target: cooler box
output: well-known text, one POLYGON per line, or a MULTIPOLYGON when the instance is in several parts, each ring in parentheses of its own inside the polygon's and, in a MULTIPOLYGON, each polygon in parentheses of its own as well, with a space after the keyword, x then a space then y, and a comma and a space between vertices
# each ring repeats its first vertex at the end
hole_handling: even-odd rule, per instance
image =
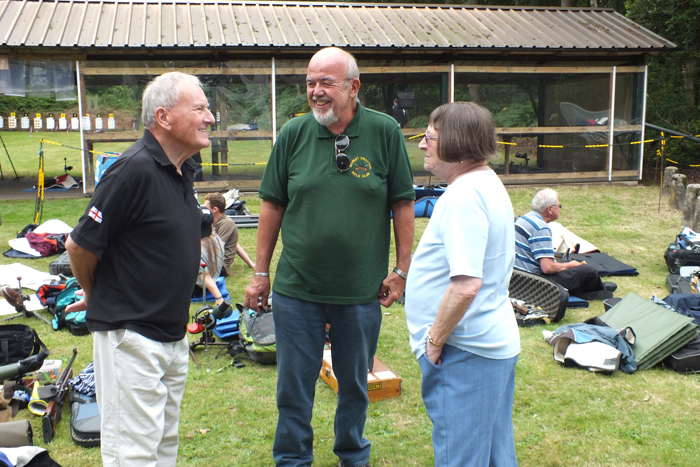
POLYGON ((113 153, 110 152, 106 153, 97 155, 97 166, 95 172, 95 187, 99 183, 104 173, 117 159, 120 153, 113 153))

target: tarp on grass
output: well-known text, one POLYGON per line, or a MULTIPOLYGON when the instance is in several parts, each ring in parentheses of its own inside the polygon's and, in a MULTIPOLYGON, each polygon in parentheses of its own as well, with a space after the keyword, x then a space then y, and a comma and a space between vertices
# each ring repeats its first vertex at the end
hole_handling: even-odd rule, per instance
POLYGON ((692 319, 644 299, 633 293, 629 293, 626 297, 600 317, 603 322, 616 330, 631 326, 636 335, 636 343, 631 346, 634 352, 634 357, 637 362, 639 370, 649 369, 694 339, 698 334, 698 325, 694 324, 692 319))

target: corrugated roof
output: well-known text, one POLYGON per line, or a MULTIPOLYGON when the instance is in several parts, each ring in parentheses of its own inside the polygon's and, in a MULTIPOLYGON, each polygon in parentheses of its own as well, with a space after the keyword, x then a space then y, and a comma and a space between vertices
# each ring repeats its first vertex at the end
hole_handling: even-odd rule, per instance
POLYGON ((673 44, 610 9, 567 9, 540 7, 482 7, 443 5, 282 2, 173 1, 73 0, 0 0, 0 46, 107 48, 175 47, 179 48, 204 47, 300 48, 333 46, 357 48, 440 49, 480 49, 631 50, 642 51, 674 48, 673 44))

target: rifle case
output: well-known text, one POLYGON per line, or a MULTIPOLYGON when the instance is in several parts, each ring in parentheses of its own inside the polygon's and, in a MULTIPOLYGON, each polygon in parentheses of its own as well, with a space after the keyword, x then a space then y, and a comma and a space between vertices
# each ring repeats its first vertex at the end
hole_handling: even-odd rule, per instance
POLYGON ((693 291, 691 287, 691 282, 689 277, 684 277, 677 274, 668 274, 666 280, 666 284, 668 289, 671 294, 693 294, 693 291))
POLYGON ((77 391, 73 390, 70 397, 70 408, 71 412, 70 427, 71 436, 76 445, 83 447, 96 447, 100 445, 100 425, 101 421, 98 407, 95 396, 88 396, 77 391))
POLYGON ((57 259, 51 262, 49 266, 49 270, 50 274, 55 275, 63 274, 63 275, 71 277, 73 276, 72 271, 70 265, 68 252, 66 251, 60 255, 57 259))
POLYGON ((700 336, 698 336, 688 344, 672 354, 664 360, 664 364, 668 367, 679 373, 696 373, 700 372, 700 336))
POLYGON ((514 268, 509 285, 509 294, 511 298, 522 300, 528 304, 540 307, 548 316, 551 322, 558 322, 564 317, 569 297, 567 289, 556 283, 544 277, 514 268))

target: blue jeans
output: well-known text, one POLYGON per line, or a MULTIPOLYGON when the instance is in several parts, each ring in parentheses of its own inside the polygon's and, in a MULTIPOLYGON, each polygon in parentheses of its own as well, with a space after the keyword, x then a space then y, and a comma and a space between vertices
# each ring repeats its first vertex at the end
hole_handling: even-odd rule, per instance
POLYGON ((515 367, 519 356, 503 360, 488 359, 446 344, 442 353, 442 364, 438 366, 429 361, 425 354, 419 358, 422 375, 422 394, 428 415, 433 423, 433 442, 436 467, 517 467, 512 418, 515 378, 515 367))
POLYGON ((381 325, 382 315, 378 301, 360 305, 338 305, 318 303, 296 299, 275 292, 273 299, 273 307, 276 337, 278 377, 277 390, 278 421, 273 448, 273 456, 277 466, 311 466, 313 459, 313 430, 311 426, 312 412, 316 385, 322 364, 326 322, 331 324, 330 333, 333 367, 338 383, 338 400, 334 424, 335 439, 334 453, 339 457, 342 467, 356 467, 369 463, 371 444, 363 435, 369 399, 367 393, 367 371, 374 358, 381 325))

